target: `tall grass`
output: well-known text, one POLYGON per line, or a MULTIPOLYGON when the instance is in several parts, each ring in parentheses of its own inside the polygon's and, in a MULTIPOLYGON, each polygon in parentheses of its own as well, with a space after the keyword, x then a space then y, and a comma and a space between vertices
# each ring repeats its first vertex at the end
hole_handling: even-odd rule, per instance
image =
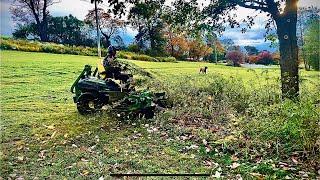
POLYGON ((217 125, 222 124, 227 128, 225 136, 230 135, 230 132, 238 132, 237 135, 232 134, 235 138, 232 144, 239 147, 256 148, 258 147, 267 151, 267 155, 283 155, 298 152, 304 152, 309 154, 316 155, 320 153, 320 113, 319 109, 320 101, 320 86, 315 84, 311 88, 309 83, 302 83, 300 101, 296 102, 281 99, 280 87, 273 83, 279 80, 266 79, 267 83, 256 88, 249 88, 244 86, 244 81, 240 78, 226 78, 220 75, 216 74, 214 76, 198 77, 193 76, 167 79, 160 82, 151 82, 150 87, 167 92, 169 99, 174 104, 173 113, 169 119, 183 119, 185 121, 197 119, 208 125, 216 124, 217 125))

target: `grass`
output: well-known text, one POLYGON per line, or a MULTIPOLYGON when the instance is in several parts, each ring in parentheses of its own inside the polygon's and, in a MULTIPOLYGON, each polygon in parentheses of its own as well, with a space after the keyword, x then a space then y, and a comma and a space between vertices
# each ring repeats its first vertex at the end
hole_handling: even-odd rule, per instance
MULTIPOLYGON (((219 104, 220 112, 216 109, 204 108, 215 106, 201 103, 197 104, 195 95, 202 100, 208 97, 207 91, 197 91, 204 88, 213 93, 215 89, 209 89, 209 85, 219 80, 225 79, 231 82, 236 81, 251 93, 267 86, 273 86, 275 91, 279 90, 277 80, 279 73, 278 66, 267 70, 261 69, 251 70, 204 63, 181 62, 177 63, 169 63, 134 61, 130 61, 154 75, 154 80, 146 81, 146 85, 154 89, 166 89, 170 97, 174 96, 175 103, 181 102, 181 105, 160 114, 152 120, 141 120, 129 123, 123 123, 111 118, 105 113, 94 116, 86 117, 79 115, 72 100, 72 95, 69 91, 71 85, 86 64, 96 65, 99 60, 95 57, 11 51, 1 51, 1 137, 0 176, 4 178, 16 178, 23 177, 27 179, 39 178, 62 179, 107 177, 111 172, 126 173, 132 172, 139 173, 212 173, 221 172, 224 178, 234 178, 238 173, 244 178, 256 178, 261 175, 267 178, 282 178, 287 175, 297 178, 296 173, 304 168, 301 164, 296 166, 297 172, 285 171, 277 165, 286 158, 277 156, 264 158, 258 163, 250 158, 255 150, 259 148, 259 144, 253 144, 246 155, 230 142, 242 133, 239 125, 247 115, 237 114, 227 105, 219 104), (203 124, 204 113, 222 112, 211 124, 203 124), (208 75, 198 74, 198 67, 209 66, 208 75), (240 163, 239 167, 234 169, 230 167, 235 162, 240 163), (154 83, 160 83, 159 87, 155 88, 154 83), (232 158, 235 154, 239 159, 232 158), (206 148, 211 149, 207 154, 206 148), (193 93, 193 88, 197 88, 193 93), (236 115, 231 117, 232 113, 236 115)), ((302 81, 302 92, 314 92, 317 87, 319 72, 311 72, 301 71, 302 81)), ((310 169, 309 177, 314 177, 316 172, 310 169)), ((314 116, 300 115, 311 120, 314 116)), ((231 101, 233 108, 238 97, 231 101)))

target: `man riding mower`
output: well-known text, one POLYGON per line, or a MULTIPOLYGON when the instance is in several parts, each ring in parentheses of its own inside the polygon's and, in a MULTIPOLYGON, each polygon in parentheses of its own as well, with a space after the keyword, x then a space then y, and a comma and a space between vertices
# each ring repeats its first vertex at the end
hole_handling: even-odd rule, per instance
POLYGON ((116 58, 116 53, 117 49, 115 47, 111 46, 108 47, 108 52, 107 56, 103 59, 102 64, 104 68, 104 71, 100 72, 100 75, 105 77, 101 78, 107 81, 110 81, 110 78, 116 80, 120 80, 121 84, 124 85, 123 89, 129 90, 129 88, 133 80, 132 78, 133 76, 122 71, 126 71, 126 68, 122 68, 120 64, 115 60, 116 58))
POLYGON ((105 57, 102 63, 93 71, 91 65, 85 65, 85 67, 71 87, 71 92, 75 94, 73 98, 77 106, 78 112, 83 115, 92 114, 101 109, 104 105, 111 105, 112 111, 119 115, 127 117, 138 116, 143 116, 147 118, 151 118, 153 117, 156 106, 163 106, 165 99, 165 93, 154 93, 147 91, 136 91, 132 84, 133 78, 132 74, 125 73, 127 67, 121 67, 121 64, 115 60, 116 49, 113 47, 109 47, 107 57, 105 57), (116 82, 119 80, 120 84, 116 82))

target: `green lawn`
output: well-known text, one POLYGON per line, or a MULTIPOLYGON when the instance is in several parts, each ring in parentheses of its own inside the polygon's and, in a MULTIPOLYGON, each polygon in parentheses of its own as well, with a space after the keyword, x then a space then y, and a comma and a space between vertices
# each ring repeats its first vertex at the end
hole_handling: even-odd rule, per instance
MULTIPOLYGON (((202 150, 192 149, 185 151, 186 147, 193 147, 205 138, 209 138, 211 142, 218 140, 214 134, 207 134, 203 129, 178 127, 171 129, 166 129, 158 119, 149 121, 143 120, 136 123, 121 123, 114 119, 109 118, 105 113, 94 116, 86 117, 79 115, 73 102, 70 87, 83 68, 85 64, 95 65, 99 60, 95 57, 9 51, 1 51, 1 132, 0 175, 4 180, 8 177, 15 178, 22 177, 28 179, 49 177, 51 179, 93 178, 97 179, 102 176, 107 177, 110 172, 127 173, 131 172, 140 173, 210 173, 221 172, 224 177, 229 178, 234 177, 239 173, 244 177, 250 177, 249 172, 257 172, 253 170, 255 165, 242 161, 241 168, 230 169, 233 159, 231 154, 220 154, 209 160, 203 158, 201 154, 202 150), (197 138, 188 138, 191 131, 195 131, 197 138)), ((243 68, 228 67, 221 65, 191 62, 163 63, 135 61, 130 61, 150 72, 161 82, 170 82, 177 85, 196 78, 196 86, 205 86, 212 82, 211 78, 218 75, 229 79, 233 77, 241 78, 245 88, 257 88, 272 84, 279 87, 276 80, 280 73, 277 66, 267 70, 263 69, 250 70, 243 68), (207 75, 199 74, 198 69, 203 66, 209 66, 209 71, 207 75)), ((308 72, 302 71, 302 86, 312 92, 318 83, 319 73, 312 71, 308 72)), ((270 168, 257 166, 261 169, 260 174, 264 175, 264 170, 270 168)), ((282 174, 280 170, 274 172, 282 174)))

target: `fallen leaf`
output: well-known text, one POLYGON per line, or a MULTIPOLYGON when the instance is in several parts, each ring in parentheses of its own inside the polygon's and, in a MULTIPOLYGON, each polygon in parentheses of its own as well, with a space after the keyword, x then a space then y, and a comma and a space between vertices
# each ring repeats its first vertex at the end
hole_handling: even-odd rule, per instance
POLYGON ((291 161, 292 160, 294 164, 298 164, 298 162, 297 157, 291 157, 291 161))
POLYGON ((207 147, 205 148, 207 153, 211 151, 211 149, 207 147))
POLYGON ((51 130, 55 129, 54 124, 52 124, 48 126, 44 125, 46 128, 51 130))
POLYGON ((237 174, 236 177, 237 180, 243 180, 243 179, 240 174, 237 174))
POLYGON ((71 165, 69 166, 68 166, 64 169, 70 169, 74 167, 71 165))
POLYGON ((57 131, 54 131, 52 135, 51 134, 51 138, 52 138, 56 135, 57 131))
POLYGON ((90 172, 87 170, 83 170, 81 174, 83 176, 87 176, 90 172))
POLYGON ((285 175, 285 179, 289 179, 287 180, 292 179, 291 177, 287 175, 286 177, 285 175))
POLYGON ((37 155, 42 159, 45 159, 45 154, 46 150, 44 150, 40 151, 41 152, 37 155))
POLYGON ((240 166, 240 164, 236 162, 232 163, 231 167, 230 165, 231 169, 235 169, 240 166))
POLYGON ((68 136, 67 132, 65 135, 64 133, 64 138, 67 138, 68 136))
POLYGON ((21 177, 16 178, 16 180, 24 180, 24 177, 20 176, 21 177))
POLYGON ((217 172, 216 170, 215 175, 214 175, 211 177, 220 178, 221 176, 221 174, 218 170, 217 172))
POLYGON ((202 141, 204 145, 207 145, 207 142, 204 138, 202 141))
POLYGON ((86 162, 90 161, 86 159, 84 159, 86 158, 81 158, 81 161, 86 162))
POLYGON ((238 161, 239 159, 236 155, 232 155, 231 158, 232 161, 238 161))
POLYGON ((191 149, 198 149, 199 146, 195 145, 192 145, 188 148, 191 149))
POLYGON ((23 156, 19 156, 16 158, 20 161, 23 161, 24 159, 24 157, 23 156))
POLYGON ((251 175, 258 178, 259 179, 263 179, 264 176, 262 174, 256 173, 250 173, 250 175, 251 175))
POLYGON ((78 146, 74 144, 72 144, 72 147, 77 148, 78 146))

